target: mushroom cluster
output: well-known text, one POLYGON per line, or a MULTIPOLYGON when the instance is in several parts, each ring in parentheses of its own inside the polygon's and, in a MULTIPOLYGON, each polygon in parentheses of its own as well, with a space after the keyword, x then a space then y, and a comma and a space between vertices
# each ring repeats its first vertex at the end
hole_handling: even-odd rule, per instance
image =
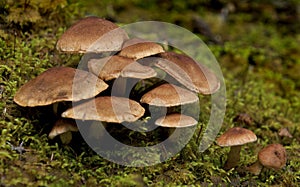
MULTIPOLYGON (((21 87, 14 96, 14 101, 19 105, 25 107, 43 106, 52 104, 57 105, 58 102, 73 102, 73 106, 60 114, 62 119, 57 122, 49 134, 49 138, 53 138, 58 135, 70 131, 76 131, 76 125, 65 118, 100 121, 111 123, 133 122, 143 117, 146 118, 147 106, 172 107, 198 102, 198 94, 213 94, 219 89, 220 83, 216 75, 209 69, 186 55, 173 52, 167 52, 160 44, 140 38, 130 38, 126 32, 115 24, 107 20, 96 17, 86 17, 77 22, 65 31, 58 41, 56 47, 59 52, 70 53, 94 54, 93 58, 88 59, 86 70, 75 69, 70 67, 54 67, 47 70, 21 87), (177 81, 176 85, 172 83, 166 82, 151 85, 151 90, 139 96, 132 98, 126 97, 125 90, 127 85, 126 79, 135 80, 135 83, 156 77, 158 68, 177 81), (112 86, 117 87, 118 94, 112 94, 112 86), (152 63, 142 63, 147 61, 152 63), (105 94, 103 90, 108 90, 105 94)), ((198 123, 193 117, 173 111, 159 117, 155 121, 156 126, 171 127, 182 127, 193 126, 198 123)))

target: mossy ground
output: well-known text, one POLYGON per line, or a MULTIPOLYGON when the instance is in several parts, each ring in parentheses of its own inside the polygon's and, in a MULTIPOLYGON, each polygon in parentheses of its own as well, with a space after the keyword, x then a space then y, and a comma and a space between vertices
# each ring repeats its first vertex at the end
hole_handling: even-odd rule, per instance
MULTIPOLYGON (((179 186, 183 185, 222 186, 296 186, 300 183, 300 41, 299 1, 278 1, 261 3, 254 1, 233 2, 218 1, 213 5, 205 1, 201 3, 194 1, 187 3, 183 1, 166 1, 159 5, 155 3, 147 4, 142 1, 133 1, 129 3, 120 0, 115 3, 107 1, 87 1, 59 7, 66 15, 55 14, 57 22, 37 22, 24 26, 14 26, 15 22, 0 30, 0 116, 0 127, 1 131, 0 144, 0 186, 160 186, 179 186), (23 108, 16 105, 13 101, 13 96, 19 87, 48 68, 55 66, 71 66, 80 60, 80 56, 60 54, 55 49, 55 43, 64 30, 79 18, 87 14, 102 16, 123 24, 144 20, 158 20, 174 23, 191 30, 203 38, 217 58, 225 78, 227 94, 227 108, 220 134, 230 127, 242 126, 255 132, 258 138, 257 142, 243 146, 240 166, 229 171, 222 170, 229 149, 220 147, 215 144, 211 145, 204 153, 199 153, 196 142, 197 134, 181 152, 167 161, 153 166, 141 168, 120 166, 105 160, 92 151, 79 135, 75 134, 74 142, 64 146, 59 139, 49 140, 47 135, 54 121, 51 107, 23 108), (242 168, 255 162, 258 150, 270 143, 282 143, 287 150, 288 158, 286 167, 278 171, 265 169, 257 176, 248 173, 242 168), (203 33, 191 19, 196 15, 201 17, 211 30, 211 34, 204 36, 198 33, 203 33), (234 117, 244 112, 253 118, 254 123, 248 124, 234 121, 234 117), (235 9, 231 10, 225 20, 220 19, 220 8, 233 5, 235 9), (277 132, 284 127, 288 128, 293 137, 280 137, 277 132), (22 141, 26 152, 21 154, 11 149, 11 145, 18 146, 22 141)), ((204 109, 201 114, 201 118, 207 118, 209 112, 204 109)), ((7 4, 1 5, 7 8, 7 4)))

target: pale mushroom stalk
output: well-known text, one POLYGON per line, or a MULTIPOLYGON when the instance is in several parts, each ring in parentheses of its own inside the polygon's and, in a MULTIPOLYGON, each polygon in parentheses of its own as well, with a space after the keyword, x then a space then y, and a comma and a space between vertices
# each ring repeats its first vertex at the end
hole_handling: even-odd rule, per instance
POLYGON ((66 144, 65 145, 70 143, 72 140, 72 132, 70 131, 68 131, 64 133, 59 135, 60 141, 61 139, 62 144, 66 144))
POLYGON ((255 163, 246 168, 249 172, 255 175, 259 175, 263 167, 263 166, 259 161, 258 159, 255 163))
POLYGON ((125 97, 127 93, 126 94, 127 82, 126 78, 122 78, 120 77, 114 81, 112 93, 113 96, 125 97))
POLYGON ((57 115, 58 113, 58 103, 56 102, 57 103, 53 103, 52 106, 54 114, 57 115))

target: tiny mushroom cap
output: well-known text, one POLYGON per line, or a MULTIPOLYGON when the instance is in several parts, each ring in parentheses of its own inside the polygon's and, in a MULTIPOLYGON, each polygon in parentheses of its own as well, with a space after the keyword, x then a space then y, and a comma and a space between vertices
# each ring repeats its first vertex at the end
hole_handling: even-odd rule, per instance
POLYGON ((78 131, 78 128, 75 121, 74 120, 66 119, 59 119, 54 125, 48 136, 51 140, 52 139, 57 136, 64 133, 71 131, 76 132, 78 131))
POLYGON ((122 56, 134 59, 136 60, 139 59, 149 56, 164 52, 164 50, 161 45, 160 45, 156 43, 140 39, 136 38, 134 38, 126 41, 123 45, 122 49, 119 53, 120 56, 122 56))
POLYGON ((73 25, 68 29, 65 32, 58 41, 56 46, 57 50, 64 52, 82 53, 91 52, 103 52, 116 51, 120 50, 124 41, 128 39, 128 36, 125 31, 120 28, 115 24, 107 20, 92 16, 91 17, 87 17, 80 20, 73 25))
POLYGON ((157 119, 155 122, 156 125, 164 127, 173 127, 177 128, 193 126, 197 124, 197 121, 193 118, 189 116, 183 114, 177 113, 173 113, 175 114, 170 114, 166 116, 163 116, 157 119))
POLYGON ((250 130, 244 128, 238 127, 233 127, 219 137, 216 141, 218 145, 223 147, 232 146, 236 146, 241 145, 252 142, 256 141, 257 139, 256 135, 250 130))
POLYGON ((220 83, 218 79, 214 73, 210 70, 201 64, 196 62, 191 58, 189 56, 172 52, 165 52, 158 55, 162 58, 156 62, 155 65, 163 70, 169 74, 173 77, 179 82, 185 86, 189 89, 195 92, 205 94, 211 94, 216 92, 220 87, 220 83))
POLYGON ((279 136, 284 137, 293 138, 292 134, 289 132, 288 128, 284 127, 286 128, 281 128, 278 133, 279 136))
POLYGON ((125 121, 129 122, 133 122, 143 116, 145 110, 138 102, 131 100, 127 98, 111 96, 105 96, 101 97, 98 97, 78 105, 74 107, 69 109, 62 113, 62 117, 77 119, 84 120, 92 120, 109 122, 114 123, 121 123, 125 121))
POLYGON ((263 166, 277 170, 283 168, 286 164, 286 159, 287 161, 286 155, 286 151, 284 147, 280 144, 271 144, 259 151, 258 158, 260 162, 263 166))
POLYGON ((144 79, 154 77, 156 76, 156 71, 150 67, 141 65, 139 63, 132 59, 120 56, 114 55, 116 56, 110 56, 99 59, 91 59, 88 61, 88 65, 89 71, 96 75, 100 78, 106 81, 114 79, 120 77, 118 76, 125 77, 129 77, 133 78, 144 79))
POLYGON ((108 86, 105 82, 94 75, 92 73, 81 70, 68 67, 54 67, 47 70, 35 78, 31 80, 22 86, 17 92, 14 97, 14 101, 21 106, 31 106, 29 107, 48 105, 56 102, 65 101, 78 101, 84 99, 90 98, 95 96, 107 88, 108 86))
POLYGON ((141 100, 139 101, 142 103, 146 103, 150 105, 168 107, 175 106, 197 102, 199 100, 198 96, 194 93, 190 91, 172 84, 166 83, 165 83, 151 90, 142 96, 141 100))

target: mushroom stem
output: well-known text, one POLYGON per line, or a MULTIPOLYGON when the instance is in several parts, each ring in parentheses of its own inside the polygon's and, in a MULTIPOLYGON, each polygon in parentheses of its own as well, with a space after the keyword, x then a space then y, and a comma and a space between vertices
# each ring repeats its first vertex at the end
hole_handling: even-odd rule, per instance
POLYGON ((53 111, 56 116, 58 115, 58 103, 56 102, 57 103, 53 103, 52 108, 53 106, 53 111))
POLYGON ((114 81, 113 86, 112 93, 113 91, 112 95, 114 96, 125 97, 127 93, 126 86, 127 88, 127 79, 125 78, 120 77, 114 81))
POLYGON ((241 145, 236 145, 238 146, 232 146, 228 155, 227 160, 224 167, 225 170, 228 170, 235 167, 236 166, 237 166, 240 160, 240 155, 241 145))
POLYGON ((259 161, 258 159, 255 163, 246 168, 249 172, 255 175, 259 175, 263 167, 259 161))
POLYGON ((60 139, 63 145, 64 144, 66 145, 70 143, 72 139, 72 135, 71 131, 68 131, 64 133, 59 135, 60 139))

